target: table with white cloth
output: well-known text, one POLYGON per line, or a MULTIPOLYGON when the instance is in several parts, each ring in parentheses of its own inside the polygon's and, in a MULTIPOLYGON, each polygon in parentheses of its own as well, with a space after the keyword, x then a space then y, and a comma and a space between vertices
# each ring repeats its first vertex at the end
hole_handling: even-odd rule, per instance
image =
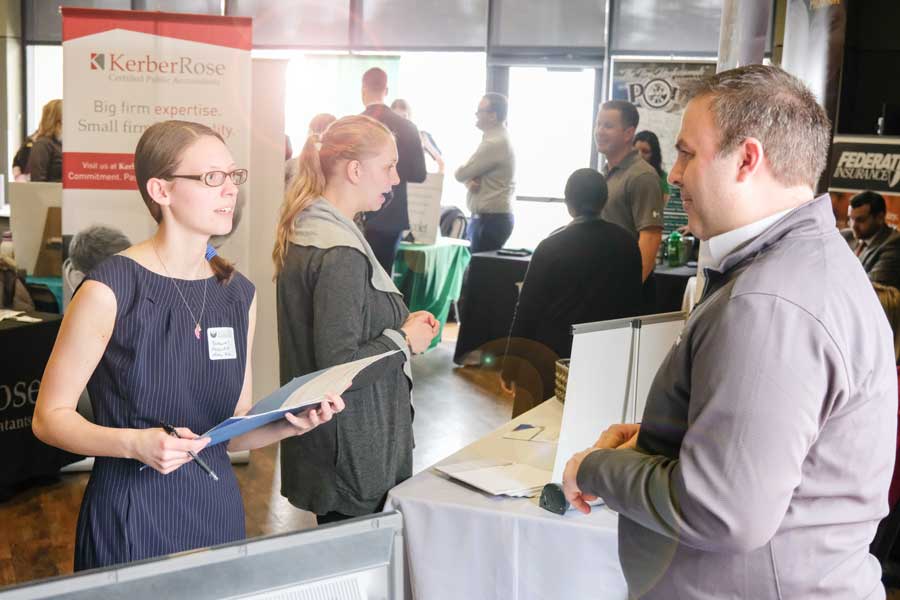
MULTIPOLYGON (((399 510, 403 516, 409 582, 413 598, 418 600, 475 599, 534 600, 552 598, 604 599, 615 600, 627 598, 627 587, 618 561, 617 542, 617 515, 604 506, 595 507, 589 516, 571 510, 562 517, 538 507, 537 499, 494 497, 454 481, 429 468, 391 490, 385 510, 399 510)), ((504 435, 522 423, 559 430, 564 405, 551 398, 439 463, 449 464, 478 459, 502 459, 552 471, 557 443, 504 439, 504 435)))

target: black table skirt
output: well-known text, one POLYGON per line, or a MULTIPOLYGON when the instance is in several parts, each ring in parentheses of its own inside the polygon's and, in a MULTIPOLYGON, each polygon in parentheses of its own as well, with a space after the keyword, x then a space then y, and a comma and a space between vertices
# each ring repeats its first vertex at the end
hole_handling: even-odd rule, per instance
MULTIPOLYGON (((461 323, 454 358, 455 364, 463 364, 465 355, 471 351, 481 349, 497 355, 502 353, 512 325, 519 292, 516 284, 523 282, 531 257, 513 257, 499 255, 494 251, 473 254, 461 299, 461 323)), ((696 275, 696 267, 672 267, 657 265, 647 291, 655 297, 645 303, 645 314, 653 314, 680 311, 685 288, 690 277, 696 275)))
POLYGON ((655 300, 653 313, 677 312, 681 310, 684 293, 689 279, 697 274, 697 266, 670 267, 662 265, 657 265, 652 276, 655 284, 655 300))
POLYGON ((31 422, 42 376, 57 336, 61 321, 61 315, 45 313, 27 313, 44 320, 39 323, 23 323, 7 319, 0 321, 0 491, 38 477, 55 474, 61 467, 83 458, 41 443, 32 433, 31 422))
POLYGON ((519 294, 518 284, 524 281, 531 256, 521 257, 499 255, 496 251, 473 254, 468 273, 463 289, 461 303, 460 328, 454 356, 454 363, 461 364, 466 354, 493 342, 492 346, 505 343, 510 331, 519 294))

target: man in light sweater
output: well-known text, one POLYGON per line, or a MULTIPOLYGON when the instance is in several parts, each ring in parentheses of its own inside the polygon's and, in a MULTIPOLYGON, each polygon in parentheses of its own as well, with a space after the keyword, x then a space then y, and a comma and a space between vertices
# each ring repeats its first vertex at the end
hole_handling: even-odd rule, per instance
POLYGON ((481 99, 476 112, 476 126, 484 132, 482 142, 468 161, 456 170, 455 178, 468 187, 467 204, 472 216, 467 230, 472 253, 501 249, 512 233, 514 222, 512 203, 514 192, 515 157, 505 125, 508 109, 507 97, 496 93, 488 93, 481 99))
POLYGON ((591 509, 584 502, 598 496, 619 514, 619 555, 631 598, 701 600, 732 598, 801 599, 884 599, 880 564, 868 551, 879 521, 888 511, 888 490, 894 459, 897 421, 897 384, 890 328, 864 270, 837 230, 828 194, 815 198, 813 191, 826 162, 830 126, 825 112, 802 82, 778 68, 752 65, 717 74, 696 84, 684 113, 669 182, 680 187, 691 231, 708 242, 713 259, 702 298, 655 376, 640 425, 613 425, 591 448, 569 459, 563 478, 567 498, 584 513, 591 509))

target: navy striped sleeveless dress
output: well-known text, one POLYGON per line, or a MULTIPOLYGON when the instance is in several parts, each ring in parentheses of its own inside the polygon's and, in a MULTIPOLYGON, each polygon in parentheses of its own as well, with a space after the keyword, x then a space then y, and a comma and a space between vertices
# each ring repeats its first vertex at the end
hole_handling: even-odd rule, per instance
MULTIPOLYGON (((244 379, 247 356, 248 311, 254 295, 254 286, 237 272, 229 284, 221 286, 215 278, 193 281, 172 279, 157 274, 118 254, 98 265, 86 278, 103 283, 114 292, 117 302, 115 325, 106 350, 87 385, 97 423, 107 427, 140 429, 158 427, 161 421, 188 428, 199 435, 234 414, 244 379), (233 328, 237 359, 210 360, 206 329, 213 327, 233 328), (196 339, 190 313, 172 283, 177 284, 196 315, 200 312, 205 285, 207 297, 200 340, 196 339)), ((77 525, 74 567, 76 571, 128 562, 243 539, 245 535, 243 506, 240 491, 223 443, 203 450, 200 454, 220 479, 216 482, 192 461, 165 476, 135 460, 97 457, 84 495, 77 525)))

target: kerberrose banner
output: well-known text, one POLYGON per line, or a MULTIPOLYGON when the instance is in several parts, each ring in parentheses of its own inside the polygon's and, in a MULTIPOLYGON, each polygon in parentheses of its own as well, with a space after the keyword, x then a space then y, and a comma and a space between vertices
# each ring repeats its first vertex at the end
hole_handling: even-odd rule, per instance
POLYGON ((676 158, 674 147, 680 127, 681 117, 685 104, 683 88, 687 81, 706 77, 715 73, 715 62, 676 62, 666 61, 654 62, 613 59, 613 82, 612 97, 616 100, 627 100, 637 107, 640 118, 638 131, 649 130, 655 133, 659 139, 662 152, 663 168, 669 171, 676 158))
MULTIPOLYGON (((156 227, 138 193, 134 175, 134 148, 144 129, 157 122, 170 119, 194 121, 209 126, 222 136, 240 168, 249 166, 251 80, 251 19, 247 18, 145 12, 63 8, 64 81, 63 86, 63 234, 73 234, 92 224, 105 224, 122 230, 134 243, 146 238, 156 227)), ((228 258, 247 264, 247 246, 238 223, 246 191, 241 191, 235 216, 235 229, 228 244, 228 258)))

